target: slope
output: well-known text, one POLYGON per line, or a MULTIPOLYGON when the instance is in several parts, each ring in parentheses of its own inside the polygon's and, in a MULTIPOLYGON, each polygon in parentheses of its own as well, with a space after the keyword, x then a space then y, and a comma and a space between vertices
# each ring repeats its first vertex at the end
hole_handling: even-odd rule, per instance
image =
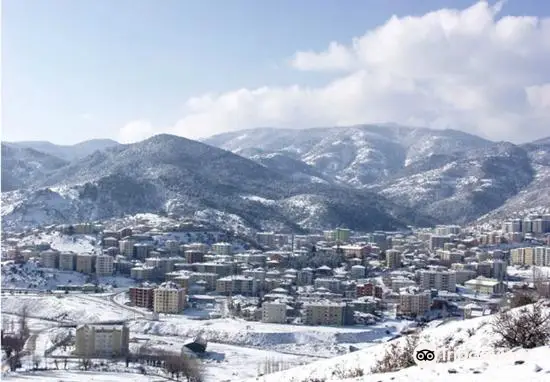
POLYGON ((82 158, 98 150, 101 150, 118 145, 119 143, 113 140, 107 139, 92 139, 72 145, 58 145, 45 141, 29 141, 11 142, 10 145, 22 148, 30 148, 69 161, 76 159, 82 158))
POLYGON ((60 222, 101 219, 145 212, 160 212, 192 217, 195 213, 217 215, 221 221, 229 219, 227 214, 241 219, 244 225, 257 229, 277 228, 299 230, 345 224, 357 229, 391 229, 414 223, 425 225, 433 221, 406 208, 401 207, 372 192, 359 192, 352 189, 326 184, 314 184, 308 181, 297 181, 285 174, 268 168, 248 159, 202 143, 170 135, 159 135, 132 145, 120 145, 99 151, 59 169, 34 185, 38 190, 21 190, 1 195, 6 208, 2 212, 3 223, 12 228, 60 222))

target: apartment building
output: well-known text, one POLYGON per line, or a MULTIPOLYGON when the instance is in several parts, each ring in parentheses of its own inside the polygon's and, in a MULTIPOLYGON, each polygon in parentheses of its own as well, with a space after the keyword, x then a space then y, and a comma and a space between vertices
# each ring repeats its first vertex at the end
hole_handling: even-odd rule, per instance
POLYGON ((137 266, 139 267, 135 267, 131 268, 130 275, 131 278, 139 281, 144 280, 151 280, 154 278, 155 274, 155 269, 154 267, 144 266, 137 266))
POLYGON ((383 288, 370 282, 369 282, 362 284, 358 284, 356 287, 356 293, 357 297, 372 296, 376 297, 381 299, 383 296, 383 288))
POLYGON ((101 277, 102 276, 112 276, 114 268, 114 260, 112 256, 106 255, 98 255, 96 258, 96 266, 95 264, 96 275, 101 277))
POLYGON ((483 294, 494 295, 502 295, 505 291, 505 286, 503 282, 495 279, 486 278, 481 276, 479 277, 465 282, 465 287, 477 293, 483 294))
POLYGON ((154 290, 153 301, 153 308, 154 312, 163 313, 180 313, 185 307, 185 297, 186 299, 185 289, 181 288, 178 284, 169 281, 162 284, 154 290))
POLYGON ((117 238, 115 237, 104 237, 102 241, 102 244, 104 248, 108 248, 115 247, 119 248, 119 242, 117 238))
POLYGON ((391 269, 396 269, 401 267, 401 253, 398 251, 394 249, 390 249, 386 251, 386 266, 391 269))
POLYGON ((534 264, 537 266, 550 266, 550 247, 544 247, 540 246, 534 248, 534 264))
POLYGON ((440 256, 441 262, 442 263, 446 265, 450 265, 454 263, 458 263, 462 262, 463 258, 464 257, 462 253, 446 250, 439 250, 435 253, 440 256))
POLYGON ((351 268, 351 270, 350 275, 352 279, 361 279, 365 277, 366 273, 366 267, 362 265, 353 265, 351 268))
POLYGON ((149 309, 153 309, 154 295, 154 288, 150 287, 130 287, 129 290, 130 300, 132 305, 149 309))
POLYGON ((257 293, 258 282, 254 278, 241 275, 231 275, 233 276, 228 276, 218 279, 216 283, 216 292, 226 295, 234 294, 253 295, 257 293))
POLYGON ((270 248, 274 247, 275 239, 275 237, 274 232, 259 232, 256 234, 256 238, 259 244, 264 247, 270 248))
POLYGON ((185 250, 184 255, 186 263, 191 264, 196 263, 200 263, 204 261, 205 253, 201 251, 193 250, 185 250))
POLYGON ((83 325, 76 328, 75 349, 75 355, 82 357, 118 357, 128 354, 129 348, 129 329, 123 325, 83 325))
POLYGON ((207 263, 198 263, 193 265, 197 272, 206 273, 215 273, 219 276, 222 277, 231 275, 233 272, 233 264, 229 263, 219 263, 209 262, 207 263))
POLYGON ((511 257, 511 263, 515 265, 534 265, 535 256, 535 252, 533 247, 526 247, 522 248, 515 248, 510 251, 511 257))
POLYGON ((229 243, 224 242, 220 242, 218 243, 214 243, 212 246, 212 252, 217 255, 220 256, 230 256, 232 252, 232 245, 229 243))
POLYGON ((93 269, 93 256, 90 254, 85 253, 81 253, 76 255, 76 271, 79 272, 87 274, 91 274, 93 269))
POLYGON ((304 303, 304 309, 303 322, 307 325, 344 325, 346 322, 346 304, 327 301, 328 302, 318 302, 304 303))
POLYGON ((143 260, 149 257, 151 252, 153 251, 153 247, 151 244, 145 243, 136 243, 132 245, 130 244, 125 244, 126 247, 127 245, 127 250, 125 255, 129 258, 133 257, 134 255, 136 259, 143 260))
POLYGON ((422 289, 427 290, 429 289, 444 290, 451 292, 456 292, 456 275, 455 271, 449 270, 444 270, 437 268, 436 269, 424 270, 420 270, 420 285, 422 289))
POLYGON ((319 278, 315 279, 314 284, 315 289, 324 288, 328 290, 333 293, 341 293, 342 291, 342 280, 335 278, 319 278))
POLYGON ((127 239, 119 241, 119 250, 120 254, 130 259, 133 258, 134 254, 134 245, 136 244, 134 240, 130 239, 127 239))
POLYGON ((429 248, 431 251, 435 251, 437 249, 444 248, 445 243, 448 243, 452 241, 452 237, 449 235, 431 235, 429 243, 429 248))
POLYGON ((431 303, 431 295, 429 291, 417 293, 409 291, 405 291, 400 293, 399 300, 399 310, 401 314, 410 315, 423 315, 427 313, 430 309, 431 303))
POLYGON ((58 268, 59 264, 59 252, 52 250, 45 250, 40 253, 40 263, 41 267, 46 268, 58 268))
POLYGON ((286 303, 280 302, 264 302, 262 305, 262 322, 271 323, 286 323, 286 315, 287 307, 286 303))
POLYGON ((59 268, 60 270, 73 271, 76 269, 76 254, 72 252, 63 252, 59 253, 59 268))
POLYGON ((370 247, 366 245, 342 245, 344 246, 340 246, 340 248, 343 252, 346 257, 349 258, 357 258, 361 259, 369 253, 370 247))

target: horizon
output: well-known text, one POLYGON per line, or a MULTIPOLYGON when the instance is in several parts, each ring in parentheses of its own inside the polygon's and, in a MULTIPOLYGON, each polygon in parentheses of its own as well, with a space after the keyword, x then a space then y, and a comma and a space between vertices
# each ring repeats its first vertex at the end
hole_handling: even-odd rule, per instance
POLYGON ((30 0, 5 0, 2 5, 3 142, 45 141, 68 146, 95 139, 110 139, 126 144, 164 133, 200 140, 219 134, 262 127, 310 129, 319 126, 345 127, 361 124, 393 124, 424 128, 457 130, 495 141, 508 141, 517 145, 550 136, 550 46, 550 3, 533 0, 516 1, 430 0, 421 3, 402 0, 381 3, 353 1, 348 3, 281 0, 275 3, 235 0, 229 4, 208 0, 196 3, 167 0, 160 6, 153 0, 108 2, 57 0, 38 2, 30 0))

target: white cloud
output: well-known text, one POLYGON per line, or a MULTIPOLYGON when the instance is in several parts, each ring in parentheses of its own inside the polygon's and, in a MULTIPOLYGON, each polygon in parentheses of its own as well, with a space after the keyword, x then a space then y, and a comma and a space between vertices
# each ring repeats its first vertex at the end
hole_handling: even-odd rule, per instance
POLYGON ((523 141, 550 134, 550 70, 550 18, 501 16, 501 3, 492 6, 485 2, 480 2, 464 10, 442 9, 420 16, 392 17, 384 24, 354 39, 349 44, 332 42, 324 52, 297 52, 290 60, 290 64, 298 70, 333 72, 336 77, 326 86, 310 88, 298 85, 287 87, 264 87, 256 89, 242 89, 222 94, 211 94, 188 99, 184 116, 167 132, 194 138, 203 137, 222 132, 259 126, 304 127, 386 122, 442 128, 452 127, 498 140, 523 141))
POLYGON ((140 141, 149 137, 155 134, 155 130, 150 122, 141 120, 137 120, 128 123, 120 129, 119 134, 118 141, 121 143, 134 143, 140 141))

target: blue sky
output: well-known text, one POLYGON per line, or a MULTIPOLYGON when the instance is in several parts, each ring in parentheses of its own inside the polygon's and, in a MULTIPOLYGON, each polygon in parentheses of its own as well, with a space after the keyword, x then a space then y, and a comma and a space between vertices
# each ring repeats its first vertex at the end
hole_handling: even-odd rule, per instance
MULTIPOLYGON (((247 0, 202 0, 198 1, 152 0, 3 0, 2 16, 2 140, 47 140, 61 144, 69 144, 92 138, 119 138, 123 127, 134 121, 147 124, 147 133, 168 131, 196 137, 206 117, 187 119, 198 122, 179 130, 170 128, 190 113, 186 106, 188 99, 206 94, 222 94, 241 89, 255 89, 265 87, 285 89, 294 85, 310 89, 323 89, 338 77, 330 71, 298 70, 288 62, 299 51, 323 52, 333 40, 348 46, 352 40, 383 24, 394 14, 400 17, 417 16, 443 8, 465 9, 476 1, 346 0, 259 1, 247 0)), ((550 2, 535 0, 510 0, 503 5, 505 15, 546 17, 550 15, 550 2)), ((240 118, 231 127, 207 130, 212 132, 251 127, 255 124, 277 123, 277 118, 240 118)), ((334 123, 333 118, 299 119, 288 117, 280 125, 297 124, 334 123)), ((245 105, 239 98, 238 109, 263 107, 254 100, 245 105)), ((345 116, 338 116, 337 121, 346 121, 345 116)), ((383 118, 393 118, 391 112, 383 118)), ((213 104, 212 113, 219 109, 213 104)))

